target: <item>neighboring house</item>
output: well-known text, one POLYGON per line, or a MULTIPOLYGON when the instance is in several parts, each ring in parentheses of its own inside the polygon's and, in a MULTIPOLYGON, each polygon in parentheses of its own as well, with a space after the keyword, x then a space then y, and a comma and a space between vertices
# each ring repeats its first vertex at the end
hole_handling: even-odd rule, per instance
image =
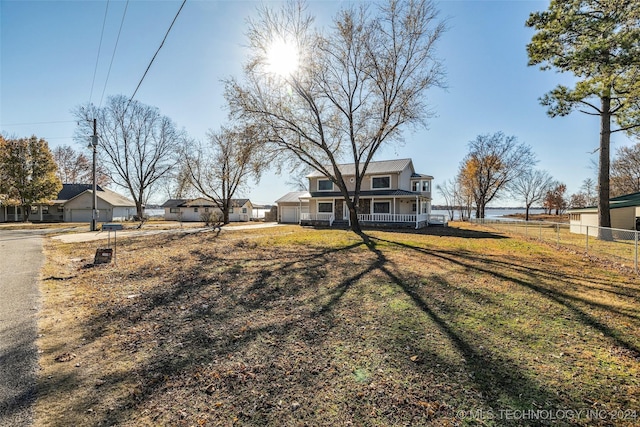
MULTIPOLYGON (((111 190, 105 188, 96 192, 98 216, 97 221, 101 222, 120 221, 131 220, 137 213, 135 202, 111 190)), ((64 222, 91 222, 92 217, 93 195, 93 190, 87 190, 64 202, 64 222)))
MULTIPOLYGON (((445 215, 431 215, 431 206, 432 176, 416 173, 411 159, 397 159, 399 160, 376 161, 370 162, 362 182, 360 194, 358 215, 361 225, 372 227, 390 227, 407 226, 419 228, 432 224, 446 225, 445 215)), ((306 195, 299 196, 302 208, 304 201, 308 202, 308 212, 300 211, 300 225, 338 225, 345 226, 350 225, 349 211, 341 193, 329 178, 316 170, 308 175, 310 192, 306 195)), ((339 165, 340 171, 348 187, 349 195, 353 197, 355 186, 355 171, 354 164, 339 165)), ((292 204, 286 196, 286 203, 292 204)))
MULTIPOLYGON (((32 206, 28 220, 34 222, 90 222, 92 218, 92 184, 63 184, 63 188, 58 194, 56 199, 47 204, 40 204, 32 206)), ((97 200, 98 222, 104 222, 126 220, 136 214, 135 203, 130 200, 111 190, 97 186, 97 200)), ((14 222, 22 221, 22 207, 6 206, 0 206, 0 222, 14 222)))
POLYGON ((284 196, 276 200, 277 208, 277 221, 281 223, 299 223, 300 221, 301 214, 309 214, 309 205, 310 193, 307 191, 297 191, 288 193, 284 196))
MULTIPOLYGON (((610 199, 611 228, 627 230, 638 230, 640 225, 640 193, 633 193, 610 199)), ((598 207, 587 207, 578 209, 569 209, 567 213, 570 219, 570 232, 578 234, 588 234, 594 236, 598 235, 598 207)))
MULTIPOLYGON (((212 212, 221 212, 216 202, 205 198, 197 198, 195 199, 169 199, 161 206, 165 211, 165 220, 172 220, 190 222, 195 221, 197 222, 202 221, 202 214, 212 212)), ((229 222, 244 222, 253 220, 253 206, 249 199, 232 199, 229 217, 229 222)))

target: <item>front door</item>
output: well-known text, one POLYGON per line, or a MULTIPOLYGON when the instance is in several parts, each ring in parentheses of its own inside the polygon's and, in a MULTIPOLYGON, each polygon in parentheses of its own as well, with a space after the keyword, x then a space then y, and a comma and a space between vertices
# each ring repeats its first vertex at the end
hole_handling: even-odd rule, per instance
POLYGON ((344 217, 343 202, 342 200, 335 200, 334 205, 334 210, 335 218, 337 219, 341 219, 344 217))

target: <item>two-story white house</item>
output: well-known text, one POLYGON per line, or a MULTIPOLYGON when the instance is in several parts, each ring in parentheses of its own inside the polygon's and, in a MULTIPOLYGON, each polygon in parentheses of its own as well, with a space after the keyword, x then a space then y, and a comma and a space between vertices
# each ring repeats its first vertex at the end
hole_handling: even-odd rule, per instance
MULTIPOLYGON (((377 227, 392 226, 408 226, 419 228, 432 224, 445 225, 446 220, 444 215, 431 215, 431 198, 433 176, 416 173, 411 159, 397 159, 399 160, 376 161, 370 162, 362 182, 359 201, 358 217, 361 225, 377 227)), ((350 220, 346 203, 342 194, 329 178, 318 171, 314 171, 306 177, 309 179, 309 194, 302 196, 308 204, 308 212, 301 212, 299 222, 303 225, 348 225, 350 220)), ((339 165, 340 171, 348 187, 349 195, 353 196, 355 188, 355 169, 354 164, 339 165)))

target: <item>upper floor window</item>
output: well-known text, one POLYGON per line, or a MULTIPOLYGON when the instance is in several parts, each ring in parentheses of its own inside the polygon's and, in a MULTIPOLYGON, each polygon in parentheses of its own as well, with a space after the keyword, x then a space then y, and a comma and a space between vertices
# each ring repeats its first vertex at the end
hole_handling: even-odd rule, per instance
POLYGON ((245 214, 247 213, 247 208, 242 208, 242 213, 245 214))
POLYGON ((333 189, 333 183, 331 180, 325 179, 322 179, 318 180, 318 191, 332 191, 333 189))
POLYGON ((372 181, 371 185, 372 189, 387 189, 391 188, 391 177, 389 176, 381 176, 379 177, 372 177, 372 181))
POLYGON ((430 192, 430 186, 431 182, 429 180, 426 180, 422 181, 412 181, 412 191, 417 192, 430 192))

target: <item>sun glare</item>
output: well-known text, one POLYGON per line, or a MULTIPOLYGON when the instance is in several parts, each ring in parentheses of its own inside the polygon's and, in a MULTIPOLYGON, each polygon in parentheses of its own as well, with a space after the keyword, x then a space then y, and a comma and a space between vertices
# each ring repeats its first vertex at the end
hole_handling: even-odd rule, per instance
POLYGON ((274 41, 267 53, 267 67, 270 72, 286 77, 288 76, 297 70, 299 65, 299 57, 297 48, 294 44, 284 40, 274 41))

